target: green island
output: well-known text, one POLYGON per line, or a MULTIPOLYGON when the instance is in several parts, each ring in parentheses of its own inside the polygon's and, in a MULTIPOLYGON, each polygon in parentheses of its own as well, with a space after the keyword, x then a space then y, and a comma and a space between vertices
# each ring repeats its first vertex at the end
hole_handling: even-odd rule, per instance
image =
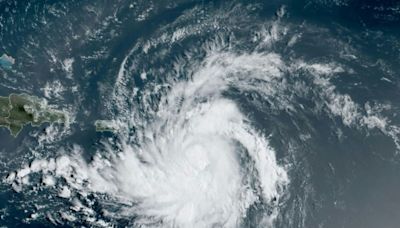
POLYGON ((61 123, 65 123, 66 120, 66 116, 63 112, 49 108, 44 100, 37 97, 24 94, 11 94, 7 97, 0 96, 0 127, 4 127, 8 128, 11 134, 15 137, 19 134, 23 127, 29 124, 33 126, 40 126, 43 122, 52 123, 56 122, 61 123))
POLYGON ((118 131, 119 129, 119 127, 116 121, 110 120, 96 120, 94 124, 97 132, 110 132, 114 133, 118 131))

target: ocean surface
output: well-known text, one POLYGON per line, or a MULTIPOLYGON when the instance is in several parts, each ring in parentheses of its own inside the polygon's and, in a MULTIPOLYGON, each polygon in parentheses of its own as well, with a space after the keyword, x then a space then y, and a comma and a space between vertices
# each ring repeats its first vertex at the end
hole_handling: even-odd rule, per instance
POLYGON ((39 97, 51 107, 64 112, 68 117, 66 124, 45 123, 38 127, 27 125, 16 138, 5 127, 0 127, 0 227, 201 227, 352 228, 398 228, 400 220, 400 1, 316 0, 227 1, 71 0, 67 1, 47 0, 0 0, 0 97, 14 93, 23 93, 39 97), (105 131, 96 131, 96 120, 107 125, 105 131))

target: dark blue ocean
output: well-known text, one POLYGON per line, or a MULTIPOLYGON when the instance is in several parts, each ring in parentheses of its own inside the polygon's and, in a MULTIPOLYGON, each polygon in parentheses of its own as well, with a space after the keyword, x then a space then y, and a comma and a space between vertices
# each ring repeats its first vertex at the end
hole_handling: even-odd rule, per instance
POLYGON ((0 126, 0 227, 230 227, 323 228, 398 228, 400 219, 400 0, 376 0, 211 1, 73 0, 66 1, 48 0, 0 0, 0 58, 0 81, 0 96, 23 93, 39 97, 47 106, 64 112, 69 118, 67 123, 45 123, 39 126, 26 125, 16 138, 5 128, 0 126), (95 124, 100 120, 108 124, 109 130, 96 132, 95 124))

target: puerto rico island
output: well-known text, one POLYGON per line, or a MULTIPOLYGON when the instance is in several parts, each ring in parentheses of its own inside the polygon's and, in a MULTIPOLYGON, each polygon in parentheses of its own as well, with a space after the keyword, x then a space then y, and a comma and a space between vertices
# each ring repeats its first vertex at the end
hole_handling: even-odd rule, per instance
POLYGON ((114 133, 118 131, 119 131, 120 127, 120 123, 118 121, 112 120, 96 120, 94 124, 97 132, 109 132, 114 133))
POLYGON ((8 97, 0 96, 0 127, 6 127, 14 137, 17 137, 23 127, 29 124, 33 126, 39 126, 44 123, 55 123, 53 122, 61 123, 65 123, 66 119, 66 115, 61 111, 50 108, 44 100, 38 97, 25 94, 10 94, 8 97))

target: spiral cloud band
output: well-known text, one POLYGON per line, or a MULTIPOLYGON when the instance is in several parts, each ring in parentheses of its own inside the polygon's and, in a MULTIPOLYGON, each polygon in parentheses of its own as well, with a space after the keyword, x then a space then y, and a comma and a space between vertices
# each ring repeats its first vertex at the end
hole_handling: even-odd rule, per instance
MULTIPOLYGON (((81 156, 83 150, 76 144, 72 150, 73 155, 60 157, 56 159, 34 161, 23 174, 16 172, 16 178, 23 177, 32 172, 40 172, 47 176, 46 183, 57 182, 53 179, 63 178, 67 184, 60 187, 59 197, 71 198, 75 195, 101 194, 108 196, 100 200, 106 205, 113 205, 117 210, 103 210, 104 214, 112 218, 135 217, 135 226, 192 227, 210 227, 214 226, 239 227, 250 208, 258 204, 267 206, 263 221, 264 225, 271 225, 278 209, 274 206, 283 192, 283 187, 289 182, 285 169, 277 164, 274 151, 269 145, 266 136, 253 127, 250 120, 243 114, 233 100, 226 98, 222 93, 229 88, 236 87, 241 90, 257 89, 269 93, 254 83, 254 79, 267 81, 280 76, 279 66, 281 61, 278 55, 237 55, 230 53, 216 53, 212 52, 193 74, 190 80, 177 82, 163 95, 151 121, 131 116, 129 124, 142 123, 143 127, 137 127, 136 140, 133 144, 127 133, 120 131, 121 142, 117 143, 118 151, 112 143, 105 147, 110 150, 105 157, 100 151, 88 164, 81 156)), ((83 210, 83 205, 79 203, 74 205, 76 210, 83 210)))

